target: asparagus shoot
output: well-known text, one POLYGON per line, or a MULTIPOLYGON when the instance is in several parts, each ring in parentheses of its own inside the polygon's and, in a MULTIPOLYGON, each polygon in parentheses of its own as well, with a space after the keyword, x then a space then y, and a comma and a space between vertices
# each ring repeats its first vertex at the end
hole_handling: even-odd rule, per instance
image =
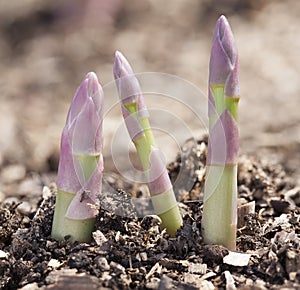
POLYGON ((239 67, 238 54, 233 35, 228 22, 225 16, 221 16, 218 20, 216 26, 213 39, 209 70, 209 102, 208 106, 209 122, 209 141, 207 157, 207 171, 204 194, 202 225, 202 233, 204 242, 211 244, 221 244, 231 250, 236 248, 237 201, 237 170, 238 144, 238 113, 239 91, 239 67))
POLYGON ((64 237, 69 236, 71 241, 88 242, 90 241, 95 222, 95 218, 98 212, 97 204, 97 197, 101 192, 102 173, 103 169, 102 144, 103 95, 103 92, 95 73, 88 73, 75 94, 69 110, 65 126, 62 133, 60 158, 57 179, 57 189, 56 202, 52 230, 52 237, 58 240, 64 239, 64 237))
POLYGON ((114 75, 121 102, 122 113, 130 136, 135 146, 144 171, 148 179, 149 188, 153 205, 155 211, 160 217, 162 221, 162 228, 165 228, 170 236, 175 236, 176 231, 182 226, 182 218, 177 204, 172 185, 160 152, 155 143, 151 128, 149 122, 149 115, 139 83, 131 67, 126 59, 118 50, 115 55, 114 71, 114 75))

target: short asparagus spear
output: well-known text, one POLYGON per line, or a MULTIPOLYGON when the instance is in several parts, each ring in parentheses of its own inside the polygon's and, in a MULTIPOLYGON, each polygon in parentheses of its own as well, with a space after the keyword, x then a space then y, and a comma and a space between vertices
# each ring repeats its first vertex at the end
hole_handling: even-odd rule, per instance
POLYGON ((58 189, 56 199, 54 218, 52 228, 52 237, 58 240, 62 240, 65 236, 69 236, 72 241, 87 242, 91 241, 91 234, 94 226, 95 218, 98 212, 97 205, 97 195, 101 193, 101 187, 103 166, 102 147, 103 91, 99 84, 95 73, 89 73, 83 81, 77 90, 74 97, 69 110, 65 126, 62 133, 61 142, 61 149, 57 180, 57 185, 58 189))
POLYGON ((159 215, 162 221, 162 227, 167 229, 168 235, 175 236, 176 230, 180 228, 182 224, 182 220, 170 180, 164 163, 158 148, 156 147, 149 121, 149 115, 139 83, 129 63, 121 53, 117 51, 115 55, 114 71, 114 75, 121 102, 122 113, 130 136, 135 146, 144 171, 148 179, 149 188, 155 212, 159 215))
POLYGON ((225 16, 221 16, 217 22, 214 34, 211 53, 209 72, 209 140, 207 159, 207 175, 205 185, 202 225, 202 233, 205 243, 221 244, 232 250, 236 247, 237 202, 237 167, 238 145, 238 123, 239 81, 239 67, 238 54, 231 29, 225 16))

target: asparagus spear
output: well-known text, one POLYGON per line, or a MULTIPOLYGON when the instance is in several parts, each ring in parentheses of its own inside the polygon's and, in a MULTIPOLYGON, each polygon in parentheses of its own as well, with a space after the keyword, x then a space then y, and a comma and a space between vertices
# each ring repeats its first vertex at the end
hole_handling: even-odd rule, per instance
POLYGON ((114 71, 114 75, 121 102, 122 113, 130 136, 135 146, 144 171, 148 179, 150 193, 155 212, 159 215, 162 221, 162 227, 167 229, 168 235, 175 236, 176 230, 180 228, 182 224, 182 220, 170 180, 164 163, 161 157, 160 150, 156 147, 149 121, 149 115, 139 83, 133 72, 131 67, 123 55, 117 51, 115 55, 114 71))
POLYGON ((238 113, 239 91, 239 67, 238 54, 233 35, 228 22, 225 16, 221 16, 218 20, 216 26, 213 39, 209 70, 209 142, 207 158, 207 175, 205 185, 202 224, 202 232, 203 238, 205 243, 221 244, 232 250, 236 247, 237 202, 237 168, 238 146, 238 113))
POLYGON ((101 187, 103 166, 102 145, 103 94, 102 89, 99 84, 95 73, 89 73, 78 88, 71 104, 68 114, 66 124, 63 130, 61 140, 61 149, 57 180, 57 185, 58 189, 56 199, 54 218, 52 228, 52 237, 58 240, 62 239, 66 236, 70 236, 71 241, 88 242, 91 240, 91 236, 98 210, 96 196, 101 193, 101 187))

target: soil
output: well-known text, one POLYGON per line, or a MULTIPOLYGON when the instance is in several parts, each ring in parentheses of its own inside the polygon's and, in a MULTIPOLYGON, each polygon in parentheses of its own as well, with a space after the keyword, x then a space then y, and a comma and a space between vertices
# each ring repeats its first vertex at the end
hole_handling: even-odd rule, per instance
MULTIPOLYGON (((300 289, 300 188, 296 187, 282 165, 264 164, 256 158, 247 156, 240 156, 238 179, 239 205, 255 200, 255 212, 243 216, 237 234, 237 256, 230 260, 229 251, 221 246, 203 244, 200 231, 201 225, 203 185, 205 178, 205 160, 208 141, 204 138, 195 142, 189 139, 182 148, 182 153, 169 166, 170 177, 176 185, 176 191, 185 225, 177 232, 176 238, 172 238, 159 228, 160 218, 152 214, 140 217, 131 196, 143 196, 143 191, 138 185, 122 182, 121 178, 110 178, 104 187, 100 210, 91 244, 79 243, 72 244, 68 239, 59 242, 50 238, 55 199, 55 183, 46 188, 36 196, 32 195, 32 200, 38 200, 37 205, 26 196, 20 196, 14 199, 8 198, 1 203, 0 216, 0 274, 1 289, 194 289, 280 289, 300 289), (31 209, 25 208, 28 202, 32 205, 31 209), (188 178, 193 183, 182 182, 188 178)), ((149 209, 147 204, 140 203, 146 213, 149 209)))

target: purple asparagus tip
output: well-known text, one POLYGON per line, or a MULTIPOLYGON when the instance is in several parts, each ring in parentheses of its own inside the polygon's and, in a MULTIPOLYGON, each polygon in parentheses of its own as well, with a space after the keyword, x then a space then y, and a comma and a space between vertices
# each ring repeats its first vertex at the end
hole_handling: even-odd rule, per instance
POLYGON ((210 60, 209 81, 209 117, 215 117, 217 114, 217 120, 210 129, 210 151, 208 149, 207 164, 232 164, 236 162, 238 150, 237 106, 239 97, 239 62, 237 49, 231 29, 226 17, 222 15, 218 19, 214 33, 210 60), (226 96, 230 99, 226 101, 226 96), (223 147, 225 143, 226 148, 223 147))
POLYGON ((140 125, 138 118, 149 117, 149 114, 146 106, 144 100, 140 85, 129 63, 122 53, 117 50, 115 54, 114 69, 114 75, 116 84, 121 102, 122 113, 130 136, 132 140, 143 134, 143 130, 140 125), (130 104, 136 104, 136 115, 132 114, 125 105, 130 104))
POLYGON ((225 95, 229 97, 239 97, 239 65, 237 48, 234 39, 232 31, 226 17, 223 15, 219 17, 217 22, 214 34, 210 62, 210 66, 209 83, 210 87, 213 86, 225 86, 225 95))
POLYGON ((129 63, 122 53, 118 51, 116 51, 115 54, 114 71, 114 75, 115 79, 116 79, 128 76, 129 75, 134 74, 134 73, 129 63))
POLYGON ((57 185, 59 189, 66 192, 75 193, 79 192, 84 187, 95 187, 90 190, 95 194, 99 193, 99 183, 96 179, 101 180, 103 164, 102 157, 102 131, 103 109, 103 92, 95 73, 92 72, 87 74, 85 78, 77 90, 70 106, 65 127, 64 127, 61 139, 61 151, 57 179, 57 185), (77 169, 79 166, 75 159, 77 155, 84 156, 99 156, 99 162, 94 173, 100 178, 91 177, 88 181, 84 176, 82 170, 77 169))
POLYGON ((132 103, 136 102, 141 98, 142 94, 140 86, 138 81, 129 63, 122 53, 117 50, 115 54, 114 69, 114 76, 119 94, 121 100, 123 104, 132 103))

